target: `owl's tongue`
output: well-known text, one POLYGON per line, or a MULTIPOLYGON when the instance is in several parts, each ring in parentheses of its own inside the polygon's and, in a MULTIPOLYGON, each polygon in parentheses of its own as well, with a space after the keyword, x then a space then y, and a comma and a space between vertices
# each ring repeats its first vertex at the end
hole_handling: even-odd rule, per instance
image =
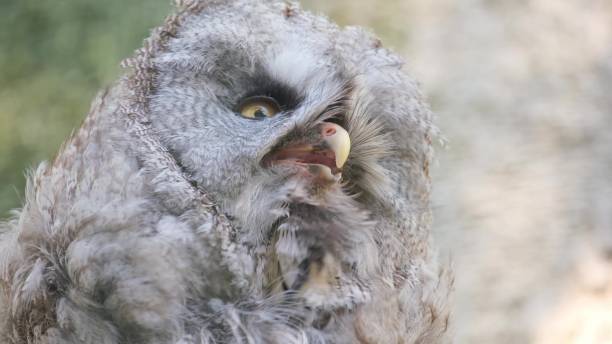
POLYGON ((283 149, 274 154, 272 158, 275 162, 290 161, 306 164, 315 164, 328 166, 333 175, 341 171, 336 164, 336 159, 334 151, 330 149, 319 149, 307 144, 290 146, 283 149))
POLYGON ((303 164, 307 164, 311 173, 323 177, 324 179, 339 180, 341 169, 344 165, 348 157, 350 150, 350 139, 347 131, 336 123, 324 122, 319 127, 319 131, 321 140, 317 144, 301 143, 286 146, 275 152, 266 159, 266 164, 271 164, 285 162, 291 162, 303 164))

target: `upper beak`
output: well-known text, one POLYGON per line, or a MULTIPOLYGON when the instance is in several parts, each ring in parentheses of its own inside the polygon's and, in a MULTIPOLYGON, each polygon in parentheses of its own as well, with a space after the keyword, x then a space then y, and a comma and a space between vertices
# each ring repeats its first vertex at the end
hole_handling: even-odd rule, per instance
POLYGON ((321 134, 324 140, 332 151, 334 152, 335 156, 336 168, 341 169, 347 161, 351 148, 351 141, 348 132, 340 126, 334 123, 328 122, 324 122, 321 126, 321 134))

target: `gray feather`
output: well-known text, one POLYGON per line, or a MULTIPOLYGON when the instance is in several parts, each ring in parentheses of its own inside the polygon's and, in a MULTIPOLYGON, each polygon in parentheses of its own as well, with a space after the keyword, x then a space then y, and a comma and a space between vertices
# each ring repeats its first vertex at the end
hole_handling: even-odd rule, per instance
POLYGON ((448 294, 453 283, 449 272, 439 265, 430 246, 429 165, 432 156, 431 139, 435 134, 430 112, 414 82, 400 70, 402 61, 361 28, 342 28, 285 2, 246 0, 208 1, 177 1, 178 9, 124 65, 129 68, 125 76, 98 96, 81 128, 68 139, 56 157, 29 174, 24 208, 0 226, 0 342, 11 343, 448 343, 448 294), (339 120, 352 137, 351 154, 343 172, 343 182, 322 188, 300 175, 300 166, 262 166, 262 157, 286 142, 306 138, 323 120, 339 120), (236 115, 235 105, 261 84, 271 80, 296 94, 297 105, 272 118, 254 122, 236 115))

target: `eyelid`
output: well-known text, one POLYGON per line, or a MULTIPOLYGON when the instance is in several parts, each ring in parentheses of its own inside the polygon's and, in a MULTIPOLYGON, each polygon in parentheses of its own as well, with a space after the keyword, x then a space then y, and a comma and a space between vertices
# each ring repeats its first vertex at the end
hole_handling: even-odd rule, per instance
POLYGON ((271 104, 272 104, 278 108, 279 110, 283 110, 283 106, 273 97, 265 95, 255 95, 246 97, 241 101, 240 101, 237 107, 238 113, 241 108, 242 108, 250 103, 253 103, 258 101, 265 102, 271 104))
POLYGON ((277 100, 273 97, 265 95, 254 95, 246 97, 240 102, 239 107, 244 105, 250 102, 259 101, 267 101, 277 105, 280 107, 280 104, 278 104, 277 100))
POLYGON ((264 97, 274 99, 282 111, 291 110, 297 108, 304 98, 300 96, 295 88, 283 82, 272 77, 264 72, 258 72, 257 74, 251 75, 247 81, 250 86, 243 95, 240 99, 247 99, 253 97, 264 97))

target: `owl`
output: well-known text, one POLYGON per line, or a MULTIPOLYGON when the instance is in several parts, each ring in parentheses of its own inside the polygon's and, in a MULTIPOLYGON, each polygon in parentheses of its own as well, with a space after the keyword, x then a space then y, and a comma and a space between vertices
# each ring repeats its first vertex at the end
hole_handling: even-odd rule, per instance
POLYGON ((0 340, 4 343, 123 343, 280 343, 449 343, 448 297, 453 277, 438 261, 430 243, 429 169, 436 130, 416 83, 401 71, 402 61, 365 30, 353 27, 341 28, 322 17, 303 11, 297 4, 271 0, 178 0, 176 10, 124 64, 127 73, 97 97, 81 127, 64 144, 55 158, 29 173, 24 206, 0 227, 0 340))

